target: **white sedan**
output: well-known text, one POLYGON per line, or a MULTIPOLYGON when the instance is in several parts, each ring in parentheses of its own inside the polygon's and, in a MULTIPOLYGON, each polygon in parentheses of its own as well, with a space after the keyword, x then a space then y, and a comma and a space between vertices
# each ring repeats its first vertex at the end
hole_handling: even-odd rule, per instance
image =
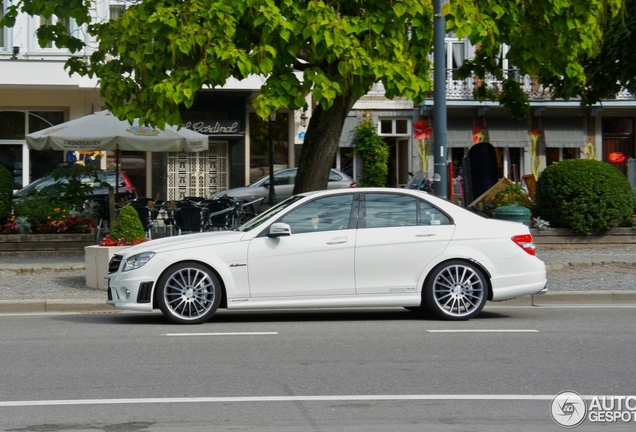
POLYGON ((520 223, 484 218, 447 201, 417 190, 380 188, 357 188, 319 191, 292 196, 234 231, 207 232, 154 240, 119 251, 111 260, 109 273, 108 304, 127 310, 150 311, 158 308, 171 321, 179 323, 201 323, 210 319, 219 307, 231 310, 345 307, 403 307, 415 310, 424 308, 443 319, 464 320, 476 316, 488 300, 500 301, 545 291, 546 281, 545 264, 535 256, 535 247, 528 227, 520 223))

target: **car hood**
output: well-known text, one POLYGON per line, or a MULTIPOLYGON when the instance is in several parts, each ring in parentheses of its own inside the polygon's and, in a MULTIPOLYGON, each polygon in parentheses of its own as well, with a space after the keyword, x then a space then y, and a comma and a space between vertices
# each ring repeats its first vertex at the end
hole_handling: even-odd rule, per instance
POLYGON ((126 257, 135 254, 146 252, 162 253, 175 250, 195 248, 203 245, 208 246, 240 241, 247 233, 239 231, 213 231, 215 232, 200 233, 183 235, 152 240, 122 250, 118 253, 126 257))

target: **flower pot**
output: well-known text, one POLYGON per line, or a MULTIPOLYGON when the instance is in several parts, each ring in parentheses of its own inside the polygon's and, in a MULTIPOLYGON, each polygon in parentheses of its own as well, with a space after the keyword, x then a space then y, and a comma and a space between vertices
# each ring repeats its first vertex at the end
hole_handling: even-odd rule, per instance
POLYGON ((111 259, 115 253, 128 246, 87 246, 85 249, 85 262, 86 284, 87 287, 99 289, 107 289, 107 284, 108 266, 111 259))

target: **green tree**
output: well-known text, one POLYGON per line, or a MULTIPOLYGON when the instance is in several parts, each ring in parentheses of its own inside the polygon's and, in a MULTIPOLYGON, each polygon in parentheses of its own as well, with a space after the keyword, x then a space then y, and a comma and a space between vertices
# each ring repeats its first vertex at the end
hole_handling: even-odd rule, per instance
MULTIPOLYGON (((254 74, 265 76, 266 80, 254 104, 257 114, 263 118, 280 107, 303 109, 309 92, 318 105, 312 114, 301 154, 295 192, 326 188, 330 167, 335 157, 344 121, 353 104, 368 91, 373 83, 382 81, 388 98, 403 96, 416 102, 421 102, 432 88, 430 55, 433 45, 433 0, 305 0, 144 0, 132 6, 116 20, 88 26, 88 33, 96 38, 98 45, 87 63, 83 56, 83 41, 68 35, 63 25, 41 27, 37 32, 41 44, 52 41, 77 53, 67 64, 69 71, 98 76, 104 102, 118 117, 130 120, 137 117, 152 125, 180 124, 179 107, 192 105, 196 93, 204 86, 221 86, 231 77, 241 79, 254 74)), ((508 58, 522 74, 531 74, 546 83, 559 83, 563 95, 568 98, 586 82, 580 59, 597 53, 602 36, 603 24, 621 8, 622 0, 452 0, 446 29, 481 46, 477 60, 467 65, 466 72, 474 71, 481 76, 490 71, 501 78, 499 53, 502 44, 509 44, 508 58)), ((13 25, 18 9, 31 15, 73 17, 79 25, 90 22, 90 2, 73 0, 22 0, 8 9, 2 24, 13 25)), ((521 115, 527 112, 527 102, 518 84, 508 79, 498 99, 521 115)), ((495 97, 484 86, 479 97, 495 97)))
POLYGON ((386 187, 388 172, 389 148, 384 139, 377 134, 377 129, 371 119, 365 119, 361 124, 356 127, 355 147, 355 151, 360 157, 362 161, 362 174, 360 182, 360 186, 365 187, 386 187))
POLYGON ((636 0, 625 0, 623 12, 614 17, 605 33, 603 42, 598 55, 583 60, 587 81, 581 91, 586 104, 594 104, 609 95, 617 94, 622 88, 628 89, 632 94, 636 94, 636 63, 633 55, 636 44, 636 0))

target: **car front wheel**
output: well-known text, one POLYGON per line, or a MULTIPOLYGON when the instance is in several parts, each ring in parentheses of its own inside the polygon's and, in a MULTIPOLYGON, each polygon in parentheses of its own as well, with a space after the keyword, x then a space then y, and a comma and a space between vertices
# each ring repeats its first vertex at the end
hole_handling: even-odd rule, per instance
POLYGON ((222 292, 220 282, 214 273, 206 267, 197 263, 181 263, 172 266, 162 275, 158 282, 157 289, 157 303, 164 316, 174 322, 184 324, 197 324, 209 320, 217 310, 220 303, 222 292))
POLYGON ((464 261, 453 260, 441 264, 434 269, 427 280, 424 290, 424 302, 427 308, 438 317, 449 320, 467 320, 477 315, 483 308, 487 300, 488 286, 487 279, 483 272, 475 265, 464 261))

